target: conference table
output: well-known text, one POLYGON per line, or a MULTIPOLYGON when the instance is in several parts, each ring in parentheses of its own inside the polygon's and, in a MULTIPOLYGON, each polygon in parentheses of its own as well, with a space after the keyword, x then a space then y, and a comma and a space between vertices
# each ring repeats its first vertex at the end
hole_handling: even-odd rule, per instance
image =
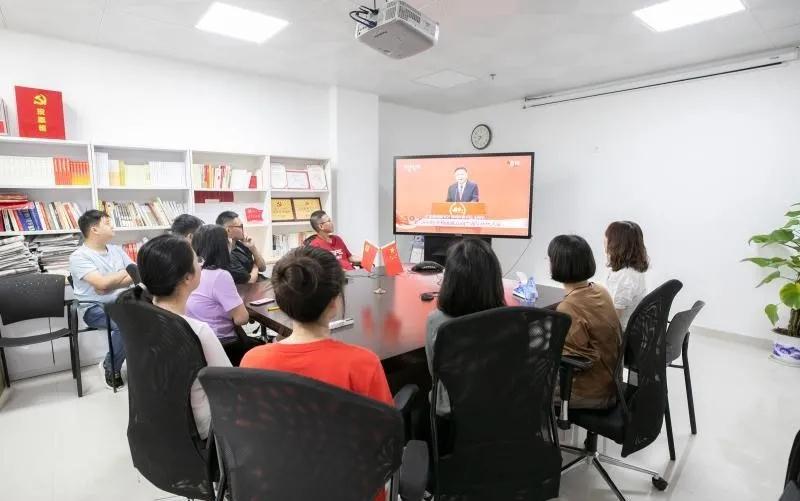
MULTIPOLYGON (((381 360, 392 391, 396 391, 406 383, 416 383, 424 389, 431 386, 425 355, 426 323, 428 315, 436 306, 437 301, 423 301, 419 296, 425 292, 439 292, 442 274, 413 273, 407 265, 406 271, 394 277, 382 276, 383 270, 371 274, 362 269, 347 272, 347 283, 344 290, 344 314, 342 318, 353 318, 353 324, 334 329, 331 334, 334 339, 364 347, 376 353, 381 360), (378 288, 386 292, 376 293, 378 288)), ((292 329, 292 320, 275 306, 274 302, 259 306, 251 305, 252 300, 275 297, 270 281, 266 280, 250 284, 239 284, 238 290, 253 320, 285 337, 290 336, 292 329)), ((549 286, 537 286, 539 296, 533 306, 541 308, 553 307, 564 298, 563 289, 549 286)), ((504 283, 506 304, 511 305, 525 305, 511 293, 518 282, 505 279, 504 283)))

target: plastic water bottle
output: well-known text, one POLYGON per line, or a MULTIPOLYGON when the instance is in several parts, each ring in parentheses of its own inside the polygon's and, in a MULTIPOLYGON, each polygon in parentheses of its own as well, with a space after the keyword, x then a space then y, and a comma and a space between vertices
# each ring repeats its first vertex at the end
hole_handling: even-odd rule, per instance
POLYGON ((539 296, 535 281, 532 275, 528 280, 524 287, 525 291, 525 298, 527 303, 532 304, 537 300, 539 296))

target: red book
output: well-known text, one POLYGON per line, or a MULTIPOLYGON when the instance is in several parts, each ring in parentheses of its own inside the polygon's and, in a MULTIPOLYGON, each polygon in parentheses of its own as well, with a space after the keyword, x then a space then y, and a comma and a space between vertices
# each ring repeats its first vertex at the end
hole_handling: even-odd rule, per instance
POLYGON ((401 274, 404 270, 398 252, 396 241, 393 242, 382 247, 381 250, 383 262, 386 271, 386 275, 391 276, 395 276, 401 274))
POLYGON ((361 263, 361 267, 369 272, 373 272, 376 257, 379 249, 375 245, 368 241, 365 241, 363 249, 361 263))
POLYGON ((15 86, 19 132, 20 137, 60 139, 65 139, 64 111, 62 97, 62 93, 57 91, 15 86))

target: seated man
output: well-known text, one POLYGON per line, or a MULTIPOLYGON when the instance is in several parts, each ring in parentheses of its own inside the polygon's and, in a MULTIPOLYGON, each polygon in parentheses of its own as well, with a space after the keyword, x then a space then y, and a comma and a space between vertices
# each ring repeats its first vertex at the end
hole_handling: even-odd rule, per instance
MULTIPOLYGON (((113 302, 122 290, 130 286, 133 281, 126 271, 126 266, 133 262, 119 245, 108 245, 114 235, 114 230, 107 214, 97 210, 89 210, 79 218, 78 224, 84 239, 83 245, 75 250, 70 257, 70 273, 73 279, 73 291, 75 299, 108 303, 113 302)), ((120 373, 125 356, 122 340, 116 324, 111 321, 111 350, 101 364, 106 384, 109 388, 122 386, 123 382, 120 373), (114 363, 112 368, 111 361, 111 351, 113 351, 114 363)), ((107 329, 107 319, 104 308, 99 305, 83 305, 80 310, 87 325, 99 329, 107 329)))
POLYGON ((184 237, 191 242, 193 234, 205 223, 201 219, 193 215, 187 214, 181 214, 175 218, 171 226, 170 231, 172 234, 184 237))
POLYGON ((236 284, 247 283, 255 283, 258 279, 258 271, 266 271, 266 263, 251 238, 245 236, 242 222, 237 213, 230 211, 224 211, 217 218, 215 223, 226 229, 230 241, 232 245, 229 271, 236 284))
POLYGON ((357 264, 361 261, 352 255, 347 247, 341 238, 333 234, 334 226, 330 217, 323 210, 319 210, 312 213, 310 217, 310 224, 317 235, 310 240, 307 245, 329 251, 335 256, 344 270, 354 270, 353 263, 357 264))

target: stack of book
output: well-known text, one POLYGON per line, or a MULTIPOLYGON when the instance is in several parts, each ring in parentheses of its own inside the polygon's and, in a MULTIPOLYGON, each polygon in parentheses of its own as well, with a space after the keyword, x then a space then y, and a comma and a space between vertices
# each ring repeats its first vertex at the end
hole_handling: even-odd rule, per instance
POLYGON ((73 230, 78 230, 77 222, 82 212, 79 206, 74 202, 42 202, 28 201, 26 195, 12 194, 0 195, 0 231, 11 232, 73 230), (11 205, 8 196, 15 196, 16 202, 11 205))
POLYGON ((89 165, 87 161, 82 161, 61 157, 34 157, 12 156, 0 156, 0 179, 13 179, 15 184, 22 186, 31 186, 78 185, 86 186, 90 185, 89 165))
POLYGON ((95 152, 97 181, 98 187, 174 187, 178 188, 186 186, 185 163, 181 162, 151 161, 146 164, 127 164, 121 160, 110 159, 107 152, 95 152))
POLYGON ((71 235, 58 235, 38 236, 30 238, 28 245, 31 252, 34 256, 38 258, 38 263, 43 272, 54 273, 66 275, 69 273, 69 257, 72 253, 80 244, 80 239, 78 235, 73 234, 71 235))
POLYGON ((113 226, 124 228, 169 226, 177 216, 186 212, 186 203, 171 201, 163 201, 157 198, 153 201, 144 203, 140 202, 116 202, 100 201, 98 209, 104 211, 110 216, 113 226))
POLYGON ((304 232, 281 234, 273 234, 273 256, 281 257, 288 253, 291 250, 302 245, 305 239, 316 234, 311 230, 309 232, 304 232))
POLYGON ((144 238, 140 241, 134 242, 129 242, 122 245, 123 250, 130 258, 135 263, 137 259, 138 253, 144 243, 149 239, 144 238))
POLYGON ((262 172, 261 170, 254 172, 244 169, 234 168, 228 165, 222 165, 214 166, 207 164, 203 165, 199 164, 193 164, 192 169, 193 187, 201 189, 240 190, 251 189, 262 189, 263 185, 262 172))
POLYGON ((0 277, 22 274, 39 272, 39 267, 36 259, 31 253, 22 236, 11 237, 0 239, 0 277))

